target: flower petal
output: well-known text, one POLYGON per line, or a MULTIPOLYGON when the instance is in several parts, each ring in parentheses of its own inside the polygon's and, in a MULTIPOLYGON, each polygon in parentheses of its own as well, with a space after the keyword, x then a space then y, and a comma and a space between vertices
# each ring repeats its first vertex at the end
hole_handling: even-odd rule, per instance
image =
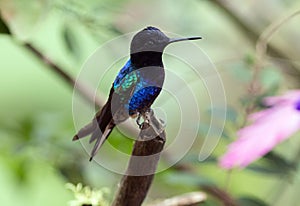
POLYGON ((299 100, 300 95, 300 91, 298 90, 292 90, 281 96, 273 96, 264 98, 264 101, 263 101, 266 106, 272 106, 280 104, 284 102, 289 102, 289 103, 297 101, 298 98, 299 100))
POLYGON ((230 145, 227 152, 220 160, 220 166, 226 169, 230 169, 237 166, 244 167, 261 157, 270 151, 274 147, 281 142, 297 131, 300 127, 300 112, 293 107, 289 104, 285 104, 283 105, 268 109, 262 111, 254 114, 251 118, 255 121, 253 124, 246 127, 238 131, 238 140, 230 145))

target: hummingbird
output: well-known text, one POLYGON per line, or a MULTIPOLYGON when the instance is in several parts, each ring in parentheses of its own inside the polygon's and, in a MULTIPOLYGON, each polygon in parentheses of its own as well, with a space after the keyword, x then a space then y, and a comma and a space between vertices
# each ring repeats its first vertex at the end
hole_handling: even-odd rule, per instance
POLYGON ((201 37, 175 38, 168 38, 163 32, 157 28, 152 26, 149 26, 134 35, 130 45, 130 58, 119 72, 112 84, 107 101, 100 111, 97 112, 91 123, 79 130, 77 134, 73 137, 73 141, 77 140, 91 134, 89 144, 96 140, 96 142, 90 156, 90 161, 91 161, 110 134, 115 126, 125 121, 130 117, 135 118, 137 117, 137 125, 142 126, 139 122, 142 116, 145 120, 145 115, 151 108, 151 106, 160 93, 161 92, 165 77, 164 65, 163 64, 162 57, 164 49, 171 43, 189 40, 196 40, 201 39, 201 37))

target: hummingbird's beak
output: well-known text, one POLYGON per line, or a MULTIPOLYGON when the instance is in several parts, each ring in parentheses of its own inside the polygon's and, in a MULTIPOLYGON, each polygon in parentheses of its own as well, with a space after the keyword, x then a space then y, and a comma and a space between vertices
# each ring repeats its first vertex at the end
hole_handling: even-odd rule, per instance
POLYGON ((187 38, 173 38, 169 40, 169 44, 172 43, 181 41, 194 40, 202 39, 202 37, 189 37, 187 38))

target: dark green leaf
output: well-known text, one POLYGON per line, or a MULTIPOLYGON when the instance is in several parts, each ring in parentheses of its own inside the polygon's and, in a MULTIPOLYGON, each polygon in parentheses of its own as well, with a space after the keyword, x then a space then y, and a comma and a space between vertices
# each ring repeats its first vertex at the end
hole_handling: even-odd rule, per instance
MULTIPOLYGON (((187 155, 182 159, 183 163, 199 164, 200 163, 199 160, 199 154, 189 154, 187 155)), ((204 161, 203 160, 203 164, 208 163, 215 163, 217 162, 217 158, 215 156, 211 155, 204 161)))
POLYGON ((253 66, 255 62, 255 54, 251 53, 247 53, 244 57, 244 62, 249 66, 253 66))
POLYGON ((261 200, 253 197, 241 197, 237 200, 238 204, 238 205, 245 206, 268 206, 268 204, 261 200))
POLYGON ((220 206, 220 204, 217 200, 210 198, 209 198, 204 202, 199 205, 202 206, 220 206))
POLYGON ((11 34, 11 33, 8 27, 1 17, 0 15, 0 33, 3 34, 11 34))
POLYGON ((274 168, 270 168, 266 166, 256 165, 251 165, 247 167, 247 169, 257 172, 261 173, 270 174, 282 174, 277 172, 279 171, 272 169, 274 168))
POLYGON ((205 177, 189 173, 185 172, 172 172, 166 175, 165 181, 173 185, 185 185, 192 186, 209 185, 213 185, 213 182, 209 179, 205 177))
POLYGON ((241 99, 241 104, 245 107, 249 105, 249 103, 253 103, 258 107, 256 108, 264 109, 268 107, 263 103, 264 98, 268 97, 269 96, 273 96, 277 94, 278 92, 279 87, 278 85, 274 85, 269 88, 263 93, 259 95, 254 98, 250 96, 246 96, 242 98, 241 99))
POLYGON ((115 130, 115 131, 112 132, 111 136, 112 137, 108 139, 109 144, 113 147, 119 151, 120 151, 129 155, 131 154, 133 145, 133 140, 132 138, 128 138, 125 136, 120 132, 115 130))
POLYGON ((282 156, 273 152, 270 152, 264 156, 258 163, 259 164, 251 165, 248 167, 246 168, 257 172, 263 173, 276 175, 283 176, 289 175, 292 172, 296 170, 296 165, 293 163, 287 160, 282 156))
POLYGON ((81 51, 78 40, 77 39, 72 28, 70 26, 66 25, 63 28, 63 33, 62 33, 65 44, 65 45, 67 49, 76 59, 80 57, 81 55, 81 51))
POLYGON ((108 25, 108 27, 107 25, 108 29, 117 35, 122 35, 125 33, 123 32, 119 29, 113 25, 108 25))

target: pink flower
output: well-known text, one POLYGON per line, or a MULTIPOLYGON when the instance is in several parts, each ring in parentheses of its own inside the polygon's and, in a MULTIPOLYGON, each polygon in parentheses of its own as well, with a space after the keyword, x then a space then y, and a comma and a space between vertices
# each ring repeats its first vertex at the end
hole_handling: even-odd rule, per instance
POLYGON ((241 129, 237 132, 238 138, 237 140, 229 145, 227 153, 221 158, 219 163, 222 168, 229 169, 236 167, 245 167, 252 162, 258 159, 273 149, 278 144, 288 138, 298 130, 300 129, 300 90, 289 91, 289 92, 282 96, 267 97, 264 100, 265 105, 270 106, 270 108, 260 111, 249 116, 249 120, 254 123, 241 129))

